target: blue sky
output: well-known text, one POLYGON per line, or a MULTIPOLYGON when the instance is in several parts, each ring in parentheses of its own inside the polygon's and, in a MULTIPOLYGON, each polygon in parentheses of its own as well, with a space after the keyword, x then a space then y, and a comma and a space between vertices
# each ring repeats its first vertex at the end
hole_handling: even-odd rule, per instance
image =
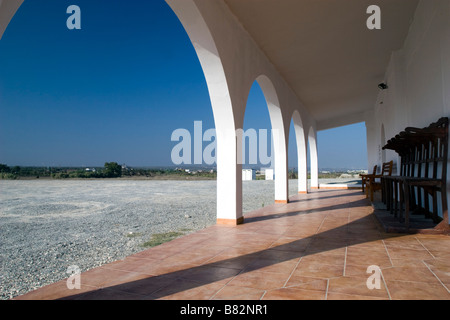
MULTIPOLYGON (((106 162, 114 161, 132 166, 171 166, 171 151, 176 143, 170 141, 174 129, 183 128, 193 131, 194 121, 202 121, 204 129, 215 127, 206 83, 197 56, 180 22, 163 0, 142 1, 54 0, 25 1, 8 27, 0 43, 0 163, 27 166, 101 166, 106 162), (77 4, 81 9, 81 30, 70 30, 66 28, 67 6, 77 4)), ((319 167, 367 167, 364 123, 344 128, 319 133, 319 167)), ((249 95, 244 128, 271 128, 268 111, 260 88, 255 84, 249 95)), ((291 133, 289 152, 289 166, 296 166, 295 139, 291 133)))

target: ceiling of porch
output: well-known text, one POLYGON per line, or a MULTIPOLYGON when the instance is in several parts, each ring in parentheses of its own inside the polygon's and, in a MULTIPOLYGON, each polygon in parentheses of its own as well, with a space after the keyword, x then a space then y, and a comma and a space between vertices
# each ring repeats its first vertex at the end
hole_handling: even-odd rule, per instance
POLYGON ((279 1, 267 0, 224 0, 231 10, 296 93, 298 97, 318 123, 320 129, 363 121, 364 112, 373 108, 377 98, 379 83, 383 81, 392 51, 402 48, 417 6, 418 0, 286 0, 279 1), (381 9, 382 30, 369 30, 366 26, 366 22, 370 15, 365 12, 370 5, 378 5, 381 9))

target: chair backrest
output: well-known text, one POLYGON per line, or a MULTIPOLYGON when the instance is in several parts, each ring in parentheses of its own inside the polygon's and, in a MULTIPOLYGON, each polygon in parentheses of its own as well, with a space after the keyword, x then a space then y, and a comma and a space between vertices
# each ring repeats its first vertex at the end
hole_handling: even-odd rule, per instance
POLYGON ((438 179, 443 181, 442 186, 446 186, 448 156, 448 147, 449 117, 443 117, 436 122, 431 124, 427 127, 423 128, 417 128, 409 127, 388 141, 387 145, 383 147, 383 150, 389 149, 397 152, 401 157, 401 164, 400 175, 408 177, 425 178, 438 179))
POLYGON ((377 171, 378 165, 375 165, 373 169, 372 175, 376 175, 377 171))
POLYGON ((393 161, 389 161, 391 162, 383 163, 382 168, 382 170, 381 175, 386 176, 390 176, 392 175, 393 165, 393 161))

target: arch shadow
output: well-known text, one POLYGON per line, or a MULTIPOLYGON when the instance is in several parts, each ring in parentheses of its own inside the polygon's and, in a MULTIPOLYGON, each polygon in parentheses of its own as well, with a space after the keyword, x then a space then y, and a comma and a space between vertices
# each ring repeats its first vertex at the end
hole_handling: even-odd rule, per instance
MULTIPOLYGON (((193 267, 181 269, 171 272, 162 272, 156 275, 148 275, 141 279, 127 282, 78 294, 68 296, 61 299, 76 300, 89 300, 108 299, 112 297, 125 298, 131 293, 135 294, 132 298, 153 299, 159 299, 188 290, 200 287, 206 287, 218 284, 223 287, 236 276, 270 267, 285 262, 331 251, 353 245, 399 237, 404 235, 388 234, 379 231, 375 225, 375 217, 370 214, 333 228, 292 241, 213 262, 209 262, 193 267)), ((303 216, 308 217, 329 211, 339 211, 362 206, 367 207, 368 203, 366 199, 357 198, 352 201, 304 211, 295 210, 291 212, 276 213, 263 217, 258 217, 246 222, 255 223, 270 219, 275 221, 292 216, 303 216)), ((121 270, 120 261, 119 264, 112 265, 111 269, 121 270)))

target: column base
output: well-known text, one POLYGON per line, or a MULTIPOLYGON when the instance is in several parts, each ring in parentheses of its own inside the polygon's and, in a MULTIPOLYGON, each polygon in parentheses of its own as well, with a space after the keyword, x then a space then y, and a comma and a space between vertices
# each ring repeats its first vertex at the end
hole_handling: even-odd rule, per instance
POLYGON ((216 223, 219 225, 234 226, 239 225, 244 223, 244 217, 241 217, 237 219, 217 219, 216 223))
POLYGON ((290 202, 287 200, 275 200, 275 204, 286 204, 290 202))

